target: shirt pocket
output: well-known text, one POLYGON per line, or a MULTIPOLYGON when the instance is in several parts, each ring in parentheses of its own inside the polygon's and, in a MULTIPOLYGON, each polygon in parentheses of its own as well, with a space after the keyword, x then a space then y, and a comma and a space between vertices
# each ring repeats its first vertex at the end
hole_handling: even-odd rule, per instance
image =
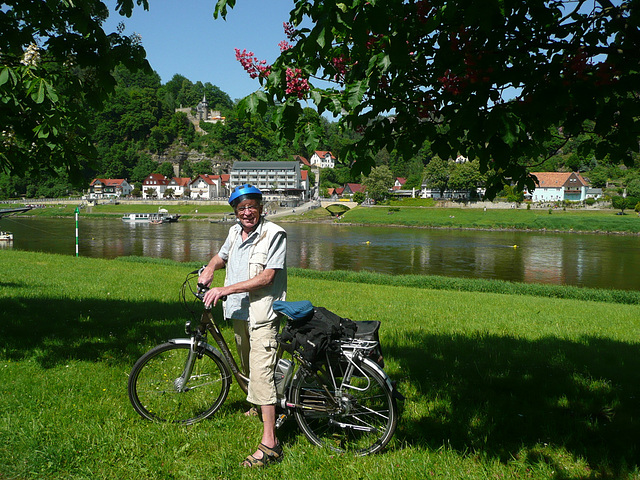
POLYGON ((267 259, 267 254, 264 252, 258 252, 260 251, 252 253, 249 259, 249 278, 253 278, 258 275, 264 271, 266 265, 267 259))

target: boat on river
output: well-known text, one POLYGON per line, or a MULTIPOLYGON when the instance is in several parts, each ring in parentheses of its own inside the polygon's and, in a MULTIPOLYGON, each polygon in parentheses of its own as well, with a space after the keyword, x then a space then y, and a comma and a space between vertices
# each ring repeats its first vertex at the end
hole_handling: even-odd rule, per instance
POLYGON ((156 224, 177 222, 180 216, 181 215, 176 214, 160 213, 130 213, 122 216, 122 221, 128 223, 151 223, 156 224))
POLYGON ((0 231, 0 241, 11 242, 13 241, 13 234, 10 232, 0 231))

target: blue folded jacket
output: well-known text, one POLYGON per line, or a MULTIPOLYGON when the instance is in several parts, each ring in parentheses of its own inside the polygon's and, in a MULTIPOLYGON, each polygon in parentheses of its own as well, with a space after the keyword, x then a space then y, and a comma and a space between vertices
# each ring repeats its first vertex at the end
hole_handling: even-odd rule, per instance
POLYGON ((308 318, 313 315, 314 308, 311 302, 307 300, 291 302, 289 301, 281 301, 279 300, 274 302, 273 306, 273 310, 286 316, 292 320, 303 320, 308 318))

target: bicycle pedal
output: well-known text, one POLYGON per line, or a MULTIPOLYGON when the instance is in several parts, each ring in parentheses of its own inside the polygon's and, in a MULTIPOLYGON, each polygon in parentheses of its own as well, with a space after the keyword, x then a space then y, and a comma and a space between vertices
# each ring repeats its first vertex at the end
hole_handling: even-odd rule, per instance
POLYGON ((283 414, 281 414, 277 419, 275 425, 276 428, 280 428, 283 425, 287 418, 287 415, 283 414))

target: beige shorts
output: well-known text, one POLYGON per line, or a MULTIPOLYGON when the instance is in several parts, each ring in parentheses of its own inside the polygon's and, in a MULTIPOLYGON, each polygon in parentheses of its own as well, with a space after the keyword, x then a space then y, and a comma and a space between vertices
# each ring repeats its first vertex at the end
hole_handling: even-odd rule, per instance
POLYGON ((277 400, 274 379, 274 371, 277 358, 277 346, 276 335, 278 331, 279 324, 279 320, 277 319, 272 322, 260 325, 249 329, 250 336, 249 369, 249 382, 247 400, 256 405, 271 405, 275 404, 277 400))

